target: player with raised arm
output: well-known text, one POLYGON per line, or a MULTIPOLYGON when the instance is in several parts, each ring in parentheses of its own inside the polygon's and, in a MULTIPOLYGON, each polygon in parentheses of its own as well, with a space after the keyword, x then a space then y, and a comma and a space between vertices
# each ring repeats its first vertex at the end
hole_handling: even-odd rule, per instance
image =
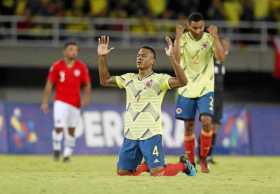
POLYGON ((124 132, 124 141, 120 151, 117 167, 117 174, 123 176, 135 176, 149 171, 152 176, 174 176, 180 172, 184 172, 190 176, 196 175, 196 171, 193 165, 185 158, 181 157, 180 162, 173 164, 165 164, 164 157, 164 153, 162 145, 162 126, 161 105, 165 94, 169 89, 184 86, 187 82, 186 77, 178 62, 178 58, 175 59, 175 52, 179 51, 179 45, 174 48, 170 38, 167 38, 168 47, 166 50, 175 73, 175 77, 165 74, 154 73, 153 69, 156 59, 156 54, 153 48, 146 46, 141 47, 138 52, 136 61, 138 70, 138 73, 129 73, 119 76, 111 76, 108 69, 107 62, 107 56, 113 48, 108 48, 109 44, 109 37, 102 36, 99 40, 98 51, 98 64, 100 80, 101 84, 106 87, 111 86, 125 89, 126 93, 126 106, 124 132), (137 168, 144 157, 145 163, 141 164, 141 168, 137 168))
POLYGON ((186 31, 182 36, 180 40, 181 65, 188 78, 188 85, 185 86, 178 89, 178 94, 176 109, 176 118, 184 121, 185 128, 184 145, 185 152, 192 164, 195 164, 195 144, 194 121, 197 110, 199 113, 199 118, 202 124, 202 128, 200 136, 201 141, 200 148, 200 161, 201 171, 205 173, 209 173, 209 169, 206 160, 208 152, 211 147, 212 137, 212 123, 214 94, 214 57, 223 62, 225 56, 223 47, 220 40, 217 27, 212 25, 208 28, 208 32, 204 32, 205 26, 205 21, 200 13, 192 13, 188 18, 186 31))
POLYGON ((75 42, 69 42, 65 44, 63 52, 64 58, 54 62, 50 69, 47 81, 44 89, 41 107, 42 111, 46 114, 49 110, 49 100, 53 87, 55 87, 55 96, 53 116, 54 118, 54 129, 52 132, 52 139, 54 159, 58 160, 61 153, 61 143, 63 139, 63 135, 64 129, 67 129, 68 134, 64 136, 64 146, 63 161, 68 162, 75 146, 75 130, 78 124, 80 117, 80 107, 83 107, 90 103, 91 99, 91 84, 90 77, 87 66, 79 60, 77 58, 79 47, 75 42), (83 86, 83 97, 81 101, 80 90, 83 86))

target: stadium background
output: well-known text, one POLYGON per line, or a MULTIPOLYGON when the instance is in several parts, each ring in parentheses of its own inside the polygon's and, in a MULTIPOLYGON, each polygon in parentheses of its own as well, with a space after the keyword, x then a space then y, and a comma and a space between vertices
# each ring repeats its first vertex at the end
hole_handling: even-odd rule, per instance
MULTIPOLYGON (((155 71, 172 72, 164 52, 164 35, 172 33, 176 24, 181 22, 193 11, 201 11, 209 23, 218 25, 222 37, 228 38, 231 42, 231 50, 226 62, 227 73, 225 80, 225 101, 226 105, 222 128, 219 133, 216 152, 220 154, 273 155, 279 155, 280 121, 280 69, 279 54, 280 46, 279 42, 280 0, 214 0, 210 1, 188 0, 136 0, 132 1, 124 0, 77 0, 69 1, 47 0, 1 0, 0 5, 0 119, 0 153, 27 153, 42 154, 51 153, 51 138, 52 122, 51 113, 46 116, 41 113, 39 107, 42 91, 50 65, 55 60, 61 57, 63 43, 72 40, 77 41, 81 47, 80 58, 88 64, 92 78, 93 90, 93 101, 91 106, 85 109, 78 132, 79 137, 76 153, 85 154, 112 154, 117 152, 122 140, 122 114, 125 101, 125 92, 115 89, 100 88, 97 67, 96 44, 97 37, 103 34, 110 35, 112 39, 111 45, 116 48, 110 56, 110 67, 112 74, 119 74, 136 70, 135 61, 137 49, 142 45, 150 45, 156 48, 158 59, 155 71)), ((164 142, 167 154, 177 154, 182 153, 182 123, 173 120, 173 112, 176 93, 170 92, 164 102, 164 118, 165 137, 164 142)))

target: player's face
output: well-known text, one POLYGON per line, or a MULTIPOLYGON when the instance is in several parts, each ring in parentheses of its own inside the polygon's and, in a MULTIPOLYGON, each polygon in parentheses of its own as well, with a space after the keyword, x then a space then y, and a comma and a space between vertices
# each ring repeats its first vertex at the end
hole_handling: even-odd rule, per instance
POLYGON ((189 23, 189 29, 194 38, 199 39, 202 37, 205 27, 205 23, 202 19, 201 21, 196 21, 198 22, 192 21, 189 23))
POLYGON ((64 56, 69 59, 75 59, 78 55, 79 49, 77 45, 71 45, 67 46, 64 50, 64 56))
POLYGON ((144 70, 149 68, 152 67, 155 62, 155 59, 153 54, 149 49, 141 48, 138 52, 136 61, 137 65, 137 68, 140 70, 144 70))

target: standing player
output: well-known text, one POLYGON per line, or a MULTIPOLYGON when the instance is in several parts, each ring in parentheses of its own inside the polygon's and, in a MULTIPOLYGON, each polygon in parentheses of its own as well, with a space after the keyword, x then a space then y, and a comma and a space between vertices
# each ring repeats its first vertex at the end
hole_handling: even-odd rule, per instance
POLYGON ((109 37, 102 36, 99 40, 98 51, 98 62, 100 81, 103 86, 109 86, 121 88, 126 90, 126 107, 124 133, 125 138, 119 154, 118 167, 117 174, 123 176, 135 176, 145 172, 149 171, 152 176, 173 176, 181 172, 185 172, 188 176, 193 176, 197 173, 194 167, 187 159, 181 157, 179 162, 175 164, 169 164, 165 165, 162 143, 162 130, 161 105, 165 94, 169 89, 184 86, 187 81, 183 71, 175 59, 175 54, 180 46, 176 46, 177 50, 173 48, 170 38, 167 38, 168 46, 166 50, 176 76, 172 77, 167 74, 162 74, 156 73, 152 70, 156 60, 156 54, 153 48, 146 46, 141 47, 137 55, 137 62, 138 73, 129 73, 119 76, 111 76, 108 69, 107 62, 107 56, 113 48, 108 49, 109 41, 109 37), (141 162, 144 157, 146 163, 140 165, 141 167, 136 168, 141 162))
POLYGON ((54 105, 54 126, 55 128, 52 133, 53 148, 54 154, 54 159, 57 160, 59 159, 61 151, 61 141, 62 143, 64 129, 68 129, 68 135, 65 135, 64 140, 64 146, 63 161, 68 162, 75 146, 75 130, 77 126, 78 122, 80 118, 80 107, 85 106, 90 103, 91 99, 91 83, 89 74, 87 66, 79 60, 77 58, 78 53, 79 49, 77 44, 74 42, 70 42, 65 44, 64 49, 64 58, 57 61, 51 66, 46 84, 44 89, 41 107, 42 111, 46 114, 49 110, 48 106, 50 95, 54 86, 56 91, 54 105), (83 85, 83 97, 81 102, 80 98, 80 90, 83 85))
POLYGON ((201 171, 205 173, 209 172, 208 166, 206 160, 208 152, 211 146, 212 138, 212 121, 213 109, 214 87, 214 64, 213 60, 214 56, 220 61, 224 61, 224 50, 218 34, 218 30, 216 26, 211 26, 207 29, 209 33, 204 32, 205 26, 205 21, 200 13, 193 13, 188 17, 187 30, 182 36, 180 40, 181 60, 181 65, 184 69, 189 81, 187 85, 178 89, 178 94, 176 109, 176 118, 179 119, 184 120, 185 130, 184 144, 185 152, 192 163, 195 164, 195 145, 194 122, 196 111, 199 111, 199 118, 202 124, 202 128, 200 136, 201 141, 200 150, 200 161, 201 171))
MULTIPOLYGON (((225 72, 226 72, 224 63, 216 59, 214 59, 214 65, 215 69, 214 70, 215 76, 214 97, 214 108, 213 123, 213 127, 212 129, 213 133, 212 140, 212 144, 207 156, 207 162, 210 163, 215 164, 215 162, 212 155, 213 150, 216 143, 216 139, 217 131, 220 127, 223 114, 223 102, 224 82, 225 72)), ((223 46, 225 54, 226 55, 228 55, 229 51, 230 42, 226 39, 222 39, 221 42, 223 46)), ((199 140, 199 146, 200 144, 200 138, 199 140)), ((200 148, 199 150, 198 154, 200 152, 200 148)))

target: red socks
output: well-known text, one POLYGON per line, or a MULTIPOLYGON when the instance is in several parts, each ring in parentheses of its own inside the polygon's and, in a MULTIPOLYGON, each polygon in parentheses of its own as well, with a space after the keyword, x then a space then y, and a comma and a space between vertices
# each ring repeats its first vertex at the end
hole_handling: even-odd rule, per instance
POLYGON ((167 164, 161 171, 154 173, 150 174, 153 176, 174 176, 178 174, 179 172, 183 172, 185 169, 185 167, 183 163, 179 162, 180 163, 172 164, 167 164))
POLYGON ((164 168, 163 172, 163 176, 174 176, 178 174, 179 172, 183 172, 185 169, 185 167, 183 163, 179 162, 180 163, 172 164, 167 164, 164 168))
POLYGON ((148 165, 145 163, 141 163, 141 164, 137 166, 136 170, 133 172, 130 171, 121 173, 118 172, 117 174, 120 176, 138 176, 142 173, 145 172, 149 172, 148 165))
POLYGON ((134 176, 137 176, 144 172, 149 172, 149 169, 147 164, 145 163, 141 163, 141 164, 137 166, 135 173, 134 171, 134 176))
MULTIPOLYGON (((180 172, 184 172, 185 168, 184 164, 180 162, 179 163, 173 164, 167 164, 161 171, 154 173, 150 174, 153 176, 174 176, 176 175, 180 172)), ((142 173, 145 172, 149 172, 149 171, 148 167, 146 163, 141 163, 137 168, 135 172, 118 173, 119 176, 138 176, 142 173)))
POLYGON ((212 133, 213 135, 212 131, 208 132, 208 133, 202 130, 201 132, 200 141, 201 141, 200 148, 200 156, 203 160, 204 159, 206 158, 209 151, 212 145, 212 133))
POLYGON ((184 146, 185 152, 188 157, 188 160, 193 164, 195 164, 195 136, 193 135, 189 136, 185 136, 184 142, 184 146))

